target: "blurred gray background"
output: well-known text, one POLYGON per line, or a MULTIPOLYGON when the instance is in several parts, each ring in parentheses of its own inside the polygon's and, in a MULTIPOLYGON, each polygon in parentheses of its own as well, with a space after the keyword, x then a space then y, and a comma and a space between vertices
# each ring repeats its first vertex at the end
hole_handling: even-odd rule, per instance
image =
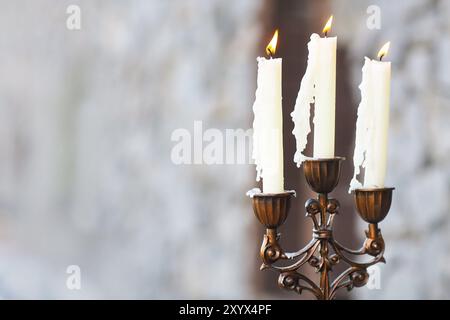
POLYGON ((380 290, 359 289, 340 298, 450 299, 450 218, 449 214, 450 164, 450 2, 444 0, 372 1, 340 0, 317 1, 309 0, 263 1, 259 0, 158 0, 104 1, 0 0, 0 8, 0 162, 0 298, 63 299, 98 298, 298 298, 277 289, 275 273, 258 271, 258 252, 263 230, 254 217, 245 191, 256 186, 254 165, 175 165, 171 160, 171 132, 182 127, 192 132, 195 119, 203 121, 203 129, 250 128, 253 119, 252 106, 256 84, 256 57, 264 54, 264 47, 276 28, 280 28, 279 56, 283 58, 283 92, 286 188, 299 191, 286 225, 281 230, 286 249, 293 251, 308 240, 311 234, 309 222, 303 218, 303 202, 309 195, 303 177, 292 161, 294 143, 290 115, 306 64, 308 35, 320 31, 329 14, 335 14, 332 34, 338 36, 338 61, 336 154, 349 157, 336 195, 344 207, 336 227, 345 244, 355 248, 362 242, 364 226, 354 212, 351 196, 346 193, 352 171, 350 158, 353 152, 356 109, 360 98, 358 87, 364 55, 374 57, 383 43, 391 40, 391 51, 387 58, 393 63, 388 184, 396 187, 392 210, 381 226, 387 245, 387 265, 380 267, 380 290), (78 5, 81 10, 81 30, 69 30, 66 25, 68 5, 78 5), (69 290, 66 285, 68 265, 81 267, 81 290, 69 290), (371 29, 366 26, 371 4, 381 8, 381 29, 371 29))

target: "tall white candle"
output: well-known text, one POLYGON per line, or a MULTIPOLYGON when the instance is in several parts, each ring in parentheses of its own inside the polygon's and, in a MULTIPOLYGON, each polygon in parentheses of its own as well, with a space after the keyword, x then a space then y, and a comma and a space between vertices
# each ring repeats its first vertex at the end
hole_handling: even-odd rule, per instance
POLYGON ((318 52, 319 56, 317 60, 318 64, 315 85, 315 105, 314 109, 315 113, 314 120, 314 158, 330 158, 334 157, 335 141, 335 99, 336 77, 336 57, 337 37, 330 38, 321 38, 317 39, 318 43, 318 52))
POLYGON ((389 41, 379 52, 380 61, 376 60, 372 60, 366 57, 362 72, 362 82, 360 86, 361 94, 361 100, 358 110, 355 145, 354 160, 354 176, 350 185, 350 190, 362 187, 366 188, 379 187, 384 187, 386 172, 388 135, 390 100, 391 63, 381 61, 381 58, 387 53, 389 46, 389 41), (362 185, 357 178, 360 172, 360 166, 365 168, 364 184, 362 185))
MULTIPOLYGON (((256 98, 253 107, 254 114, 253 131, 253 148, 252 157, 255 161, 257 173, 257 181, 263 178, 263 193, 284 193, 283 157, 282 114, 282 58, 268 59, 261 57, 257 57, 258 68, 256 98)), ((272 56, 275 52, 276 43, 278 35, 277 30, 267 49, 268 53, 272 56)))
MULTIPOLYGON (((311 130, 310 125, 310 108, 312 103, 314 103, 315 116, 313 121, 314 125, 314 150, 313 154, 315 158, 330 158, 334 157, 335 140, 335 98, 336 76, 336 59, 337 37, 326 37, 321 38, 318 34, 312 34, 308 47, 309 52, 307 69, 301 83, 294 110, 291 115, 294 122, 294 127, 293 134, 296 136, 297 148, 294 159, 298 166, 307 158, 303 153, 307 143, 307 136, 311 130)), ((331 29, 332 17, 330 17, 323 31, 326 34, 331 29)))

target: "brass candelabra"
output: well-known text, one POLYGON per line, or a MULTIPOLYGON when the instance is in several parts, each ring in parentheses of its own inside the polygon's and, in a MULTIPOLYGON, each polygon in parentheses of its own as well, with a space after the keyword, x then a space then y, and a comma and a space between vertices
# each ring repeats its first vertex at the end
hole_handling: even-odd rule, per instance
POLYGON ((276 229, 283 224, 288 215, 291 197, 295 195, 294 190, 278 194, 257 193, 252 195, 254 213, 258 219, 266 228, 260 254, 263 263, 260 270, 271 269, 279 272, 278 283, 280 287, 300 293, 307 290, 320 300, 330 300, 335 298, 338 290, 342 288, 351 289, 364 286, 370 278, 366 268, 377 263, 386 261, 383 256, 385 245, 378 223, 385 218, 390 208, 393 188, 356 189, 353 193, 357 210, 361 218, 369 224, 366 233, 366 239, 360 249, 356 250, 349 249, 339 243, 333 236, 333 222, 338 212, 339 202, 327 196, 338 184, 343 158, 337 157, 328 159, 309 159, 304 162, 303 167, 306 180, 311 189, 318 194, 317 199, 308 199, 305 205, 306 216, 312 219, 313 225, 313 239, 302 249, 293 253, 285 252, 279 244, 280 236, 276 229), (298 270, 307 263, 321 276, 317 284, 298 270), (341 263, 348 264, 348 268, 332 280, 331 275, 334 266, 341 263), (282 260, 294 261, 291 265, 281 266, 275 263, 282 260), (361 256, 368 256, 368 261, 360 261, 361 256))

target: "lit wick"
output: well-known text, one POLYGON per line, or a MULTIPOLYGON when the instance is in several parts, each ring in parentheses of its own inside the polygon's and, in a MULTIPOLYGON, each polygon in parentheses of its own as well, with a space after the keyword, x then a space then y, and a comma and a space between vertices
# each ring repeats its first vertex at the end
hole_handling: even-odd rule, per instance
POLYGON ((267 46, 266 48, 266 52, 268 56, 269 56, 271 60, 275 54, 278 38, 278 30, 276 30, 271 40, 267 46))
POLYGON ((331 27, 333 19, 333 15, 331 15, 324 27, 322 31, 325 37, 327 37, 328 33, 331 29, 331 27))
POLYGON ((383 45, 383 46, 378 53, 379 62, 380 61, 382 61, 383 57, 386 55, 389 50, 390 44, 390 42, 387 42, 387 43, 383 45))

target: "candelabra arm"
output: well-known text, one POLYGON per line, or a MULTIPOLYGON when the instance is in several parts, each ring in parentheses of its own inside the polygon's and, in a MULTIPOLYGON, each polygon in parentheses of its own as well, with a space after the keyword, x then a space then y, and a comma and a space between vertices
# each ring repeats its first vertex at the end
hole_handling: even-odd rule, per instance
POLYGON ((311 263, 311 260, 314 256, 314 254, 318 248, 320 244, 319 240, 313 239, 305 248, 298 252, 293 255, 290 259, 293 259, 298 257, 301 256, 301 258, 291 265, 282 267, 278 266, 273 266, 271 267, 282 272, 293 271, 298 269, 306 263, 309 262, 311 263))
POLYGON ((366 245, 368 240, 369 241, 372 239, 366 239, 364 246, 358 250, 351 250, 341 245, 335 240, 331 242, 331 246, 340 259, 344 261, 348 264, 355 267, 360 268, 366 268, 379 262, 385 263, 385 258, 383 257, 384 251, 384 243, 378 247, 377 248, 376 254, 372 254, 376 252, 369 253, 369 249, 367 249, 366 245), (345 253, 353 255, 357 255, 359 256, 369 254, 373 256, 373 258, 366 262, 358 262, 353 260, 345 255, 345 253))
POLYGON ((305 247, 295 252, 286 252, 285 254, 286 258, 291 260, 301 256, 304 256, 317 242, 317 240, 316 239, 312 239, 305 247))
POLYGON ((384 254, 385 244, 380 229, 378 229, 378 224, 369 224, 369 229, 365 231, 366 238, 363 244, 360 249, 354 250, 350 249, 346 247, 333 238, 332 244, 333 248, 337 254, 350 264, 354 265, 358 265, 361 267, 365 267, 369 266, 378 262, 385 262, 383 255, 384 254), (355 262, 345 256, 344 253, 356 256, 366 255, 367 254, 375 258, 363 264, 355 262))
POLYGON ((364 246, 362 246, 358 249, 356 250, 347 248, 335 239, 334 240, 335 244, 338 249, 342 252, 345 252, 351 255, 364 255, 366 254, 366 250, 364 246))
POLYGON ((320 242, 316 239, 312 239, 303 249, 293 253, 285 252, 284 251, 278 242, 279 238, 279 233, 275 236, 273 231, 271 229, 267 229, 266 233, 263 240, 260 253, 263 263, 260 268, 262 270, 270 268, 282 272, 295 271, 310 260, 319 246, 320 242), (293 260, 299 258, 295 263, 287 266, 277 266, 273 264, 279 260, 293 260))
POLYGON ((386 262, 384 257, 383 256, 383 252, 380 252, 380 254, 374 257, 370 260, 366 262, 357 262, 351 259, 346 256, 335 246, 333 246, 333 248, 336 252, 340 259, 344 261, 348 264, 359 268, 366 268, 371 266, 379 262, 385 263, 386 262))

